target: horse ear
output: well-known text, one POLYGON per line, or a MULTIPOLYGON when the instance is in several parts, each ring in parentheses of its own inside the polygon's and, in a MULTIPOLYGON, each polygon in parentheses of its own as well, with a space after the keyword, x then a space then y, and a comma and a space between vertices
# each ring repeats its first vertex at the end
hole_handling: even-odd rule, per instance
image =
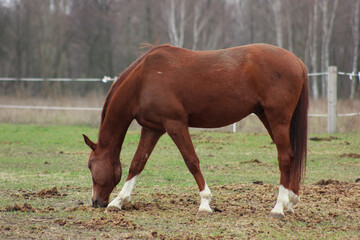
POLYGON ((83 137, 86 144, 94 151, 95 151, 97 145, 93 142, 84 134, 83 133, 83 137))

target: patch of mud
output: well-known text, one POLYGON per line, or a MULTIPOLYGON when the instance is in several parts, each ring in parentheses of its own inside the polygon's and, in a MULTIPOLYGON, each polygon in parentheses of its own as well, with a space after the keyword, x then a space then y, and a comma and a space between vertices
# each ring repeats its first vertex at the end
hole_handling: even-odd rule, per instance
POLYGON ((339 138, 337 137, 332 136, 328 137, 311 137, 310 140, 313 141, 328 141, 339 140, 339 138))
MULTIPOLYGON (((54 188, 48 189, 43 189, 38 192, 28 192, 22 193, 22 196, 26 199, 28 199, 38 197, 43 199, 47 198, 58 197, 63 197, 68 195, 66 194, 60 194, 56 186, 52 187, 54 188)), ((24 190, 20 190, 18 191, 22 191, 24 190)))
POLYGON ((340 157, 345 158, 345 157, 350 158, 360 158, 360 154, 354 153, 344 153, 346 154, 341 154, 340 157))
POLYGON ((13 206, 7 206, 1 209, 0 210, 0 211, 5 212, 19 211, 24 212, 35 212, 36 210, 36 209, 32 207, 32 205, 28 203, 24 203, 23 206, 19 206, 16 202, 13 206))
POLYGON ((96 230, 102 230, 110 228, 119 228, 131 230, 137 230, 137 225, 132 221, 124 218, 124 211, 128 211, 131 209, 124 209, 119 212, 109 212, 104 209, 106 208, 94 208, 90 205, 86 205, 78 207, 71 207, 64 210, 66 212, 76 212, 74 211, 80 212, 80 211, 88 213, 89 212, 94 212, 91 214, 96 215, 92 218, 87 220, 79 220, 72 216, 75 215, 70 215, 66 218, 59 218, 54 220, 54 223, 61 226, 75 226, 81 229, 96 230))
MULTIPOLYGON (((252 184, 213 185, 209 186, 213 194, 211 205, 214 213, 205 216, 197 215, 200 199, 196 188, 191 188, 187 191, 175 192, 170 186, 157 189, 152 192, 146 187, 139 187, 134 191, 132 201, 124 205, 122 210, 114 212, 107 211, 103 208, 94 208, 90 205, 79 204, 75 201, 69 202, 68 207, 63 209, 39 208, 32 206, 33 202, 29 201, 22 205, 16 204, 1 209, 4 217, 14 211, 27 212, 31 213, 16 219, 8 218, 0 229, 0 234, 8 234, 7 236, 21 236, 19 235, 9 235, 15 231, 30 238, 39 234, 56 234, 60 238, 89 238, 91 233, 102 238, 127 239, 172 239, 176 238, 183 239, 209 239, 238 238, 244 234, 251 239, 258 239, 266 233, 270 227, 279 231, 290 232, 314 231, 318 233, 319 238, 328 238, 328 232, 344 233, 360 231, 360 183, 341 182, 333 179, 319 181, 302 187, 300 191, 301 200, 294 214, 286 213, 285 218, 281 220, 269 218, 269 214, 276 201, 278 190, 278 185, 266 184, 260 181, 256 181, 252 184), (30 223, 35 225, 32 229, 19 231, 30 223), (52 212, 43 216, 36 213, 45 211, 52 212), (217 232, 214 236, 214 228, 217 232)), ((41 235, 49 237, 53 235, 41 235)))
MULTIPOLYGON (((77 221, 69 222, 69 224, 80 226, 86 229, 93 230, 102 230, 110 227, 123 228, 121 229, 136 230, 137 226, 133 221, 127 220, 121 215, 112 214, 111 216, 103 216, 90 219, 92 220, 81 221, 77 221)), ((65 219, 65 222, 61 220, 59 224, 65 224, 63 225, 68 224, 65 219)))
POLYGON ((240 162, 242 164, 254 164, 263 165, 267 165, 263 163, 259 160, 257 159, 251 159, 251 160, 240 162))
POLYGON ((54 212, 56 211, 55 208, 48 206, 44 208, 35 208, 30 204, 26 202, 21 206, 21 204, 15 203, 11 206, 6 206, 0 209, 0 212, 14 212, 18 211, 23 212, 38 212, 45 213, 54 212))
POLYGON ((320 180, 314 184, 317 185, 321 185, 319 186, 324 185, 335 184, 339 184, 339 181, 330 179, 326 180, 320 180))

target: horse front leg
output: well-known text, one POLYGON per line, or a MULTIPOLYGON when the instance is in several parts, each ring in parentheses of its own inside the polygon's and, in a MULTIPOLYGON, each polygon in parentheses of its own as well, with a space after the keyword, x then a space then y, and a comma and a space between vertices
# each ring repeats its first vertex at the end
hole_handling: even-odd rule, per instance
POLYGON ((131 194, 136 182, 137 177, 143 170, 149 157, 157 142, 164 132, 155 130, 148 129, 143 127, 141 133, 140 141, 136 152, 134 156, 129 169, 129 173, 126 181, 123 187, 117 197, 111 202, 109 204, 107 208, 108 210, 117 209, 121 209, 125 202, 129 202, 131 198, 131 194))
POLYGON ((210 190, 206 183, 204 178, 200 169, 199 160, 196 154, 188 129, 187 125, 180 121, 168 121, 165 126, 167 132, 174 142, 178 148, 181 153, 184 160, 189 170, 195 179, 199 189, 200 193, 201 202, 198 211, 199 214, 205 214, 213 212, 210 207, 210 203, 212 195, 210 190))

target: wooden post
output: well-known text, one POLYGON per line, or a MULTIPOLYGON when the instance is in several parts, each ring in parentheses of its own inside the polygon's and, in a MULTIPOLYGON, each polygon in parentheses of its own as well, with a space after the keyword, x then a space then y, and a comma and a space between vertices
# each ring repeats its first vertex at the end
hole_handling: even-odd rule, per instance
POLYGON ((328 69, 328 89, 327 93, 328 105, 328 133, 332 133, 336 132, 337 126, 337 98, 337 67, 335 66, 329 66, 328 69))

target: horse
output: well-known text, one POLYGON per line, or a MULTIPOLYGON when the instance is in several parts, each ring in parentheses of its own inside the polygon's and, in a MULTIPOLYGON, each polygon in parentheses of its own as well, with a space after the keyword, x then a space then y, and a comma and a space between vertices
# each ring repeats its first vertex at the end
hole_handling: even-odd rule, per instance
POLYGON ((88 162, 93 184, 92 201, 93 206, 121 210, 124 203, 129 200, 137 178, 144 168, 151 153, 160 137, 167 132, 180 152, 188 169, 197 183, 201 202, 197 213, 212 213, 210 203, 212 195, 201 171, 198 157, 194 149, 188 128, 215 128, 225 126, 238 121, 252 113, 256 114, 267 130, 277 149, 280 174, 280 183, 276 203, 269 215, 282 218, 286 211, 294 212, 294 208, 299 201, 299 189, 305 172, 307 155, 308 91, 308 80, 306 66, 294 54, 284 49, 266 44, 251 44, 222 50, 202 51, 194 51, 168 45, 155 46, 140 57, 121 73, 111 87, 106 97, 102 111, 97 143, 93 142, 83 133, 84 140, 91 150, 88 162), (109 197, 113 189, 121 181, 122 169, 119 157, 124 139, 129 125, 135 119, 141 127, 140 141, 131 163, 126 181, 117 197, 109 203, 109 197))

